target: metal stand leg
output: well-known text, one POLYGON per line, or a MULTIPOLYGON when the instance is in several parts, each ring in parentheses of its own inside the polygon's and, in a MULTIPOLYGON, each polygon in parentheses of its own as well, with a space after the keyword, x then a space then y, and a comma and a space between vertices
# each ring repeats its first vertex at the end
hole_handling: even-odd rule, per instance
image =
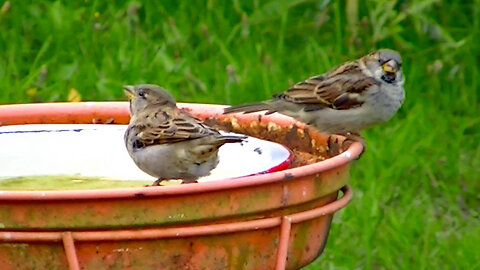
POLYGON ((276 264, 275 269, 278 270, 284 270, 286 266, 288 247, 290 236, 291 224, 292 222, 291 217, 287 216, 283 216, 282 219, 280 230, 280 236, 277 253, 276 264))
POLYGON ((76 252, 73 238, 71 232, 65 232, 63 233, 62 234, 62 239, 67 259, 69 267, 70 270, 80 270, 80 269, 76 252))

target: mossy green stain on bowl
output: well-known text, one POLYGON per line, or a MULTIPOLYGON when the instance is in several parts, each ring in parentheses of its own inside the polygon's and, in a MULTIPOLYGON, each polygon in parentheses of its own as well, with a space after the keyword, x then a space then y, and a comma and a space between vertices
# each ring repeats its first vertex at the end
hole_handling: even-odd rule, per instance
MULTIPOLYGON (((301 250, 307 245, 309 241, 309 237, 312 237, 311 232, 313 231, 311 227, 312 224, 311 221, 308 221, 303 224, 303 226, 296 226, 295 230, 293 231, 294 235, 293 248, 297 252, 301 250)), ((301 265, 301 258, 298 258, 294 256, 293 255, 290 259, 292 264, 297 265, 301 265)))
MULTIPOLYGON (((322 176, 322 174, 316 174, 314 183, 315 187, 314 189, 316 192, 316 196, 319 197, 324 196, 328 194, 330 194, 338 190, 342 187, 348 184, 350 176, 348 168, 344 170, 336 170, 335 175, 336 173, 335 181, 324 181, 325 176, 322 176)), ((328 176, 327 179, 329 179, 328 176)))
POLYGON ((0 246, 0 260, 11 262, 18 262, 11 265, 18 269, 53 269, 51 270, 60 269, 65 269, 65 265, 67 264, 66 257, 62 255, 63 251, 63 245, 56 243, 31 243, 27 244, 21 243, 2 243, 0 246), (40 246, 42 247, 41 249, 37 248, 40 246))
POLYGON ((124 180, 120 180, 97 177, 88 177, 76 175, 48 175, 44 176, 32 176, 16 177, 0 179, 0 190, 57 190, 80 189, 93 189, 104 188, 127 187, 140 187, 152 184, 152 181, 124 180))

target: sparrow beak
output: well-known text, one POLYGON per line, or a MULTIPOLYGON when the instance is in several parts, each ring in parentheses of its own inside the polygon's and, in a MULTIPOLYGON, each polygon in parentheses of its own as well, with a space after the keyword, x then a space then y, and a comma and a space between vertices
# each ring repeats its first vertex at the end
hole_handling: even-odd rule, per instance
POLYGON ((125 96, 130 100, 134 99, 135 95, 135 93, 134 86, 129 85, 125 85, 124 87, 123 85, 125 96))
POLYGON ((384 63, 382 66, 383 71, 387 73, 388 74, 393 74, 397 72, 398 70, 398 65, 396 61, 392 59, 384 63))

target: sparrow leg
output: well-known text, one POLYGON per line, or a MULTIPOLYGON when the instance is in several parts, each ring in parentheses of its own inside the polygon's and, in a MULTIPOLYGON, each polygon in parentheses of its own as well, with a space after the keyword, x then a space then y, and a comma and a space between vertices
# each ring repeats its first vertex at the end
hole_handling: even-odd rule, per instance
POLYGON ((184 183, 184 181, 180 179, 168 179, 160 178, 156 180, 151 186, 166 186, 179 185, 184 183))
POLYGON ((335 135, 331 135, 328 140, 328 153, 329 157, 332 157, 337 155, 343 152, 349 148, 354 142, 360 142, 363 146, 364 149, 362 153, 365 152, 366 142, 364 138, 358 133, 354 132, 349 132, 347 133, 337 134, 345 137, 345 140, 343 140, 339 139, 339 137, 335 135))
POLYGON ((156 180, 156 182, 155 180, 151 186, 161 186, 161 182, 165 180, 165 179, 160 178, 156 180))
POLYGON ((366 142, 362 135, 360 133, 356 132, 347 132, 349 133, 341 134, 346 137, 346 139, 343 143, 342 146, 342 150, 344 151, 350 147, 354 142, 358 142, 362 144, 363 148, 362 153, 358 156, 357 160, 358 159, 365 153, 366 149, 366 142))
POLYGON ((327 153, 329 158, 337 155, 341 153, 341 148, 340 146, 341 142, 339 141, 339 137, 336 135, 330 135, 327 142, 328 148, 327 153))
POLYGON ((348 144, 346 148, 344 148, 345 150, 354 142, 360 142, 363 146, 365 150, 366 146, 366 142, 362 135, 360 133, 356 132, 348 132, 350 133, 343 134, 341 134, 347 138, 344 142, 344 146, 346 144, 348 144))
POLYGON ((197 178, 193 179, 182 179, 182 183, 180 184, 187 184, 198 183, 197 179, 196 181, 197 178))

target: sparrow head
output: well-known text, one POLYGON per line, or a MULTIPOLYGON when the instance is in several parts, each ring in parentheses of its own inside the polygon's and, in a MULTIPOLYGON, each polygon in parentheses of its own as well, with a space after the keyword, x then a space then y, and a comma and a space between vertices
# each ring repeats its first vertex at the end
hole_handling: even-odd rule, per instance
POLYGON ((393 84, 395 85, 403 83, 403 75, 401 70, 401 66, 402 62, 399 53, 395 51, 387 49, 381 49, 366 56, 362 58, 363 62, 367 68, 375 78, 375 79, 383 81, 389 84, 393 84))
POLYGON ((173 96, 168 92, 164 89, 156 85, 150 84, 142 84, 134 86, 128 85, 123 86, 125 94, 130 100, 130 110, 132 115, 136 113, 144 110, 148 107, 153 106, 161 106, 174 107, 176 106, 176 102, 173 96))

